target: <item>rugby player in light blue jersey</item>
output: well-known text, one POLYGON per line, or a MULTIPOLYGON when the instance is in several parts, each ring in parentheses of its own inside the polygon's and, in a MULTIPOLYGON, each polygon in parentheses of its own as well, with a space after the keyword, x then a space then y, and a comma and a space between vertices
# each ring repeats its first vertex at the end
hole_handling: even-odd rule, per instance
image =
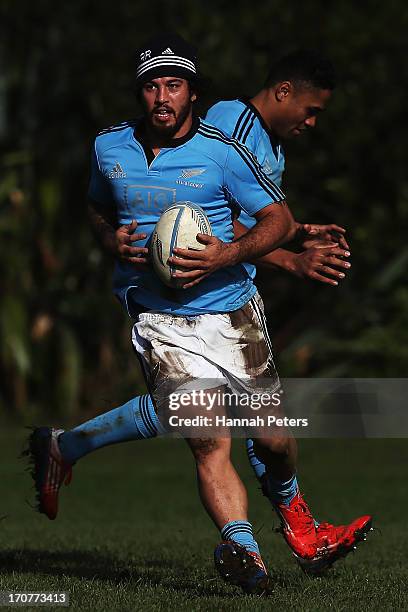
MULTIPOLYGON (((271 68, 263 88, 254 97, 217 102, 207 113, 206 120, 215 125, 247 146, 256 156, 264 171, 277 184, 281 186, 285 163, 282 141, 296 137, 308 129, 315 127, 318 114, 324 110, 328 95, 334 86, 333 72, 329 62, 312 51, 300 50, 282 58, 271 68)), ((350 525, 338 527, 325 523, 315 525, 320 550, 331 550, 317 562, 304 561, 300 552, 291 541, 291 535, 295 530, 291 510, 298 516, 311 515, 306 505, 300 504, 302 512, 298 512, 298 503, 303 501, 292 493, 283 505, 278 498, 274 498, 270 478, 268 483, 265 466, 256 451, 256 442, 248 438, 247 443, 248 457, 265 494, 272 502, 282 519, 284 535, 304 568, 314 572, 329 566, 340 557, 339 551, 350 551, 371 524, 369 517, 362 517, 353 521, 350 525), (284 526, 293 523, 288 533, 284 526)), ((287 270, 297 274, 334 285, 338 284, 335 279, 345 278, 343 270, 350 268, 350 263, 343 259, 349 256, 348 245, 338 227, 340 244, 334 251, 330 246, 317 243, 299 254, 281 248, 275 250, 257 263, 287 270)), ((253 225, 254 220, 242 210, 235 228, 236 237, 253 225)), ((255 266, 245 264, 250 275, 255 276, 255 266)), ((296 452, 294 445, 286 450, 291 454, 296 452)), ((335 232, 335 225, 330 228, 335 232)))
MULTIPOLYGON (((263 170, 277 185, 281 186, 285 165, 285 157, 282 141, 295 137, 309 129, 315 127, 318 114, 324 110, 327 99, 334 86, 333 70, 329 62, 312 51, 300 50, 280 59, 272 66, 263 88, 253 97, 218 102, 207 111, 206 120, 223 130, 227 134, 245 144, 257 158, 263 170)), ((283 269, 300 277, 309 278, 333 285, 337 285, 339 279, 344 278, 344 270, 350 267, 349 263, 342 260, 349 248, 344 237, 344 229, 334 225, 327 226, 307 226, 311 237, 325 238, 329 241, 335 237, 335 231, 343 251, 335 251, 321 241, 300 253, 296 253, 282 248, 276 249, 265 259, 256 261, 265 265, 283 269)), ((255 220, 242 210, 238 221, 247 228, 252 227, 255 220)), ((247 269, 255 274, 254 266, 247 269)), ((237 224, 239 234, 244 230, 237 224)))
MULTIPOLYGON (((170 37, 145 46, 140 56, 138 78, 146 113, 145 121, 134 124, 126 123, 101 133, 96 139, 90 192, 93 225, 107 250, 120 258, 115 274, 115 291, 130 314, 135 317, 134 344, 149 375, 158 368, 176 375, 174 355, 191 377, 214 379, 220 385, 248 376, 248 362, 241 371, 228 356, 242 339, 242 330, 234 334, 234 323, 243 315, 255 327, 257 340, 251 352, 263 355, 261 363, 250 364, 251 380, 256 382, 255 369, 270 377, 271 388, 278 388, 279 382, 271 360, 262 307, 252 282, 253 270, 242 263, 263 256, 265 263, 277 265, 268 251, 301 230, 305 236, 333 239, 333 231, 343 232, 336 226, 295 226, 285 205, 278 185, 283 171, 283 154, 272 138, 271 127, 259 109, 267 93, 278 89, 274 82, 250 102, 231 102, 229 117, 239 110, 234 124, 235 136, 260 150, 259 136, 263 141, 265 157, 257 150, 263 170, 250 152, 215 128, 193 117, 191 107, 195 95, 196 63, 189 47, 178 38, 170 37), (201 237, 207 248, 198 260, 181 251, 184 266, 192 270, 178 275, 188 278, 188 289, 181 291, 170 290, 159 283, 149 270, 142 270, 147 248, 133 245, 135 240, 146 241, 163 208, 178 200, 190 200, 201 205, 210 217, 215 237, 201 237), (237 206, 250 217, 258 217, 256 227, 237 242, 233 242, 233 213, 237 206), (219 352, 217 333, 229 342, 219 352), (168 358, 168 346, 177 347, 172 359, 168 358), (197 350, 197 337, 208 348, 197 350), (187 179, 190 170, 195 180, 187 179)), ((267 583, 266 572, 246 514, 245 492, 229 459, 230 438, 189 441, 197 462, 200 491, 205 507, 228 543, 216 548, 216 561, 221 574, 247 591, 260 592, 267 583), (234 559, 237 554, 244 567, 252 568, 249 572, 238 571, 234 559)), ((351 529, 325 526, 319 537, 310 513, 299 492, 295 474, 295 442, 289 434, 284 438, 256 439, 251 458, 267 495, 281 516, 286 539, 298 557, 307 560, 322 559, 320 543, 332 539, 332 555, 324 555, 326 567, 336 559, 338 541, 351 529)), ((92 449, 78 448, 79 431, 65 432, 42 428, 35 431, 31 439, 31 452, 35 465, 40 510, 52 519, 56 516, 58 490, 74 461, 92 449)), ((100 427, 101 433, 93 448, 124 440, 151 437, 163 429, 148 397, 144 396, 92 421, 94 426, 100 427), (120 414, 123 426, 111 427, 120 414)), ((314 121, 295 98, 294 83, 287 81, 275 95, 284 105, 278 126, 285 117, 288 125, 296 119, 293 133, 314 121)), ((332 243, 319 250, 313 246, 314 260, 328 277, 342 274, 336 268, 348 267, 340 257, 346 255, 345 249, 332 243)), ((313 102, 313 113, 323 109, 332 88, 308 84, 313 86, 302 96, 313 102)), ((151 389, 163 423, 165 399, 157 383, 151 389)), ((210 112, 215 116, 220 109, 217 104, 210 112)))
MULTIPOLYGON (((318 114, 323 111, 334 87, 333 69, 329 61, 312 51, 300 50, 281 59, 271 68, 263 88, 254 97, 219 102, 209 109, 205 119, 220 128, 227 134, 248 147, 256 156, 264 171, 275 183, 281 186, 285 163, 282 141, 296 137, 308 129, 315 127, 318 114)), ((316 532, 318 555, 311 560, 307 549, 312 523, 312 515, 299 490, 295 473, 285 482, 283 465, 275 465, 272 478, 262 460, 262 450, 257 454, 257 440, 247 439, 248 457, 263 490, 280 517, 285 538, 302 567, 307 571, 319 573, 353 549, 371 527, 371 517, 367 515, 353 520, 349 525, 335 526, 326 522, 319 524, 313 521, 316 532)), ((345 259, 349 256, 348 245, 344 237, 344 229, 335 225, 325 226, 315 226, 307 225, 306 230, 310 237, 317 236, 325 238, 328 242, 312 243, 306 240, 304 244, 310 247, 298 254, 282 248, 276 249, 263 258, 258 258, 256 263, 284 269, 301 276, 305 276, 334 285, 346 275, 342 272, 351 266, 345 259), (340 244, 335 245, 333 239, 338 239, 340 244)), ((239 236, 253 226, 256 221, 243 209, 235 223, 235 237, 239 236)), ((296 441, 290 436, 281 439, 281 452, 286 453, 294 466, 296 461, 296 441)), ((255 265, 244 264, 252 279, 256 272, 255 265)))

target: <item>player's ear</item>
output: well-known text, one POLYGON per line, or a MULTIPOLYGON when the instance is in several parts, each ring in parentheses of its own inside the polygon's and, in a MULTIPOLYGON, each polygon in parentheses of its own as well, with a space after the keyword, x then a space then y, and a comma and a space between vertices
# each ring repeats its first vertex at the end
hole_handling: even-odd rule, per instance
POLYGON ((189 80, 188 84, 190 97, 190 101, 193 103, 194 102, 198 99, 197 92, 195 87, 189 80))
POLYGON ((282 102, 292 93, 293 89, 293 85, 288 81, 284 81, 280 83, 276 87, 275 91, 275 95, 276 99, 280 102, 282 102))

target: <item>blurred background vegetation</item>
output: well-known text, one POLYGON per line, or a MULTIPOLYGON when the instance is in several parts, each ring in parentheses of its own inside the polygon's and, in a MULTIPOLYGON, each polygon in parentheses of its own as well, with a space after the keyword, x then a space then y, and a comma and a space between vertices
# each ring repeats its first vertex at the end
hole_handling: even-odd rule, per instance
POLYGON ((340 75, 339 86, 316 131, 288 146, 285 188, 297 220, 316 222, 336 222, 347 227, 352 249, 352 271, 338 288, 303 282, 282 274, 259 274, 259 284, 266 306, 282 376, 406 377, 408 361, 408 285, 405 281, 408 264, 408 178, 405 152, 408 133, 406 117, 408 7, 403 0, 355 3, 350 0, 311 0, 300 4, 282 0, 252 4, 243 1, 207 0, 206 4, 184 0, 151 3, 123 0, 117 3, 86 0, 56 3, 49 0, 0 0, 0 268, 0 414, 28 423, 45 417, 54 421, 77 421, 118 404, 144 388, 129 342, 130 323, 112 297, 110 287, 111 262, 99 251, 85 219, 90 145, 97 130, 137 115, 133 86, 135 49, 145 37, 161 29, 176 29, 188 39, 199 44, 203 70, 212 80, 210 95, 200 103, 202 112, 218 98, 255 93, 261 86, 271 59, 299 46, 320 47, 331 56, 340 75))

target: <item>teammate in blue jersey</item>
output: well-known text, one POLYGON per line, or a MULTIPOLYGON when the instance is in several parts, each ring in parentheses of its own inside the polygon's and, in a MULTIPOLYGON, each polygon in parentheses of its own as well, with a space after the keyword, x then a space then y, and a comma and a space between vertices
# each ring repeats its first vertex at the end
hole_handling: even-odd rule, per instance
MULTIPOLYGON (((282 178, 285 167, 285 156, 282 141, 292 138, 315 126, 318 114, 323 111, 334 85, 333 70, 329 62, 312 51, 300 50, 278 60, 271 68, 263 88, 253 97, 219 102, 210 108, 205 119, 222 130, 227 134, 245 144, 257 158, 265 173, 278 185, 282 186, 282 178)), ((299 254, 283 249, 275 249, 263 263, 286 270, 300 277, 307 277, 337 286, 339 280, 344 278, 344 270, 350 267, 349 263, 333 255, 329 246, 319 242, 299 254)), ((242 211, 238 220, 247 228, 253 226, 254 219, 242 211)), ((343 234, 344 229, 333 225, 330 229, 339 231, 340 246, 348 252, 348 246, 343 234)), ((247 269, 254 275, 254 267, 247 269)))
MULTIPOLYGON (((151 357, 152 342, 158 335, 166 337, 165 348, 178 345, 177 357, 186 363, 186 352, 195 354, 191 374, 203 358, 205 376, 223 384, 231 381, 217 365, 217 360, 233 377, 238 374, 228 362, 228 352, 205 354, 194 352, 183 315, 194 321, 194 333, 210 346, 217 347, 217 332, 228 336, 232 348, 239 339, 230 329, 242 314, 260 332, 264 323, 261 304, 256 296, 251 277, 241 263, 255 258, 294 233, 292 218, 282 203, 283 196, 278 186, 283 168, 279 171, 262 159, 263 171, 250 153, 212 127, 193 118, 190 104, 194 100, 195 62, 180 39, 160 40, 155 50, 146 45, 141 57, 138 74, 146 120, 138 124, 124 124, 101 134, 96 140, 90 191, 93 224, 107 249, 122 259, 115 272, 115 291, 127 309, 137 320, 134 330, 134 343, 150 375, 158 363, 166 371, 175 364, 155 345, 156 361, 151 357), (149 271, 142 271, 146 249, 133 244, 135 240, 146 240, 163 207, 176 200, 193 200, 205 209, 212 223, 215 238, 201 237, 208 247, 198 263, 189 253, 180 252, 191 271, 185 273, 191 287, 182 291, 173 291, 163 287, 149 271), (244 212, 262 219, 245 238, 233 243, 233 210, 238 203, 244 212), (186 170, 201 171, 194 181, 185 180, 186 170), (220 329, 213 317, 219 317, 224 312, 220 329), (273 209, 275 218, 271 225, 268 217, 273 209), (277 182, 268 180, 271 169, 277 182), (133 220, 136 216, 139 222, 138 231, 133 220), (265 231, 272 232, 266 241, 265 231)), ((237 555, 242 566, 228 577, 247 590, 259 591, 266 585, 266 573, 246 515, 245 493, 229 460, 229 439, 189 440, 197 462, 201 497, 227 543, 217 548, 216 558, 219 569, 233 565, 237 555)), ((259 454, 255 463, 266 492, 287 527, 286 539, 300 558, 315 559, 320 542, 311 515, 299 493, 294 472, 294 439, 288 436, 278 451, 276 440, 256 440, 259 454)), ((45 428, 36 431, 31 440, 31 450, 37 469, 37 486, 41 510, 51 518, 55 517, 58 490, 73 462, 92 449, 79 445, 75 430, 58 437, 61 432, 45 428)), ((123 440, 150 437, 164 429, 146 395, 92 421, 101 433, 95 447, 123 440), (112 430, 113 415, 122 417, 123 426, 112 430)), ((249 140, 257 120, 264 131, 265 151, 272 144, 271 135, 255 114, 256 103, 241 103, 239 137, 249 140)), ((329 275, 346 265, 338 256, 345 255, 345 248, 331 244, 319 252, 320 264, 331 263, 329 275)), ((274 389, 279 384, 267 350, 267 337, 255 343, 262 346, 261 370, 267 371, 274 389)), ((158 408, 165 402, 156 385, 152 390, 158 408)), ((333 226, 311 229, 331 238, 333 226)), ((322 110, 331 88, 325 88, 325 95, 316 102, 322 110)), ((345 534, 346 528, 334 528, 337 540, 345 534)), ((334 532, 326 523, 320 538, 334 532)), ((315 121, 297 118, 296 126, 315 121)), ((291 114, 299 113, 299 104, 295 104, 291 114)), ((278 166, 283 160, 279 153, 275 158, 278 166)), ((249 374, 242 369, 237 378, 249 374)))

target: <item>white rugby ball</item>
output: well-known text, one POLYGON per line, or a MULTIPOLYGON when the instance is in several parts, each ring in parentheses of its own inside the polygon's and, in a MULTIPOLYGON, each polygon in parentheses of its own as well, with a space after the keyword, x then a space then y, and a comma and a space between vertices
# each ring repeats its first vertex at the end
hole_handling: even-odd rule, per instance
POLYGON ((174 248, 202 250, 206 247, 197 241, 196 236, 200 233, 212 235, 211 225, 205 212, 199 206, 187 201, 182 201, 168 207, 162 214, 154 229, 150 245, 150 253, 154 270, 162 282, 171 287, 176 288, 182 287, 187 281, 186 279, 177 279, 172 276, 173 271, 184 269, 181 267, 168 264, 168 258, 173 255, 174 248))

